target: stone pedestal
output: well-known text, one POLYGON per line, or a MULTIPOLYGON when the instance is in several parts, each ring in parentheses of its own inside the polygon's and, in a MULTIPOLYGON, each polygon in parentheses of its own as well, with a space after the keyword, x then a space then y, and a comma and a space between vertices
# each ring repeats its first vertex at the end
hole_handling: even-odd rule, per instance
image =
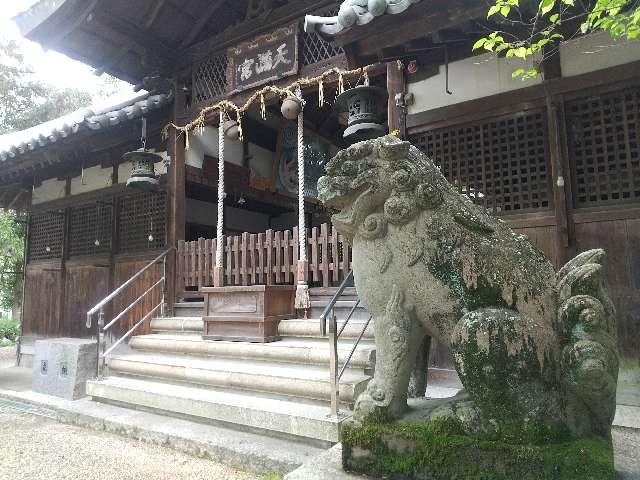
POLYGON ((68 338, 56 338, 35 341, 33 365, 32 390, 36 392, 61 397, 72 400, 85 396, 85 383, 88 379, 95 378, 97 361, 97 345, 96 340, 68 338))
POLYGON ((205 309, 203 320, 204 327, 202 339, 258 342, 271 342, 278 339, 277 328, 280 320, 294 317, 294 306, 295 286, 279 286, 253 285, 255 286, 205 287, 200 290, 204 295, 205 309))

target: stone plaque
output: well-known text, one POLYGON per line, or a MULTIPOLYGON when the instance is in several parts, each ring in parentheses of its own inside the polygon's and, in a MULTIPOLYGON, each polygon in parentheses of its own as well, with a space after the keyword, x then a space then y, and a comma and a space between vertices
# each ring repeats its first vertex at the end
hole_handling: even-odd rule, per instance
POLYGON ((254 39, 228 49, 227 54, 228 62, 227 77, 230 93, 238 92, 280 79, 298 73, 298 22, 280 28, 271 33, 259 36, 254 39))

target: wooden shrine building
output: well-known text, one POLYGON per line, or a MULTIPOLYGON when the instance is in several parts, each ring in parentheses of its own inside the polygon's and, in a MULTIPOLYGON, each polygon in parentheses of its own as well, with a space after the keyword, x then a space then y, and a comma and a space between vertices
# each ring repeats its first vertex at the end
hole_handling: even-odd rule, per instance
MULTIPOLYGON (((319 75, 334 67, 346 70, 367 66, 368 82, 387 89, 386 127, 432 155, 452 184, 533 240, 557 267, 577 252, 598 246, 608 250, 608 284, 618 312, 620 347, 631 364, 637 364, 640 350, 640 42, 618 43, 596 33, 564 42, 541 76, 524 82, 512 79, 513 62, 473 52, 471 46, 483 33, 478 25, 486 16, 485 2, 429 0, 409 1, 406 9, 330 35, 304 20, 306 15, 333 16, 342 2, 319 0, 138 0, 134 9, 130 0, 40 0, 16 19, 26 37, 131 83, 148 92, 122 104, 76 114, 0 139, 0 204, 30 212, 22 331, 26 347, 34 338, 60 336, 95 336, 95 326, 86 328, 87 311, 168 248, 166 268, 168 310, 175 302, 196 297, 202 288, 214 285, 219 160, 218 113, 212 112, 187 135, 164 125, 192 123, 202 109, 225 99, 240 106, 265 84, 283 88, 295 81, 319 75), (155 191, 141 192, 125 188, 132 168, 121 156, 140 147, 141 119, 147 122, 147 149, 159 154, 155 169, 161 184, 155 191)), ((279 95, 267 95, 262 109, 259 100, 241 116, 241 140, 225 139, 224 285, 295 285, 298 255, 298 178, 295 123, 281 117, 279 95)), ((331 226, 329 214, 314 197, 315 184, 325 161, 344 145, 345 118, 331 107, 338 89, 349 89, 362 81, 362 72, 341 78, 337 74, 326 78, 320 95, 318 82, 304 84, 305 216, 309 287, 330 295, 350 271, 349 248, 331 226)), ((164 266, 158 262, 111 306, 117 313, 156 284, 164 266)), ((126 313, 116 330, 121 334, 132 328, 159 300, 161 292, 155 291, 126 313)), ((447 353, 436 348, 431 351, 431 365, 452 369, 447 353)), ((135 334, 151 332, 150 321, 144 321, 135 334)))

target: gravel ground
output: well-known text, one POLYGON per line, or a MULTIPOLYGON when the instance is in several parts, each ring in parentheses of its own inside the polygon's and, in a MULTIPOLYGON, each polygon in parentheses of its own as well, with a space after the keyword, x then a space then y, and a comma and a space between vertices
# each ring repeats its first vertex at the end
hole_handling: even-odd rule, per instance
POLYGON ((0 405, 0 479, 15 480, 161 480, 255 480, 260 478, 207 460, 189 456, 164 447, 152 445, 106 433, 88 430, 73 426, 61 424, 49 419, 15 411, 0 405))

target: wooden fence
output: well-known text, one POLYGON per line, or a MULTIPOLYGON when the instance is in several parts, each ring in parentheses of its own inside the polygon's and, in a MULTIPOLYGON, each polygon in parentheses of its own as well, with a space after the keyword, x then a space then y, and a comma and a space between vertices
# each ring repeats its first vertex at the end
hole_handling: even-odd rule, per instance
MULTIPOLYGON (((225 285, 284 284, 295 284, 295 279, 298 256, 298 228, 292 230, 276 231, 270 230, 257 234, 245 232, 241 235, 224 237, 224 271, 225 285)), ((307 238, 308 280, 310 285, 325 287, 337 286, 351 269, 351 249, 340 234, 331 225, 324 224, 309 229, 307 238)), ((213 269, 215 265, 216 239, 207 239, 201 238, 195 241, 179 241, 177 259, 179 288, 213 286, 213 269)))

